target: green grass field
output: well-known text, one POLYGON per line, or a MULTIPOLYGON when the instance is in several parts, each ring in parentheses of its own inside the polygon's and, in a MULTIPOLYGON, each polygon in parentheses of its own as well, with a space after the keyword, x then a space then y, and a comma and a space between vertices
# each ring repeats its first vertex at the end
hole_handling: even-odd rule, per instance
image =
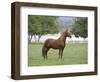
POLYGON ((78 43, 72 44, 74 43, 70 44, 72 43, 69 44, 66 44, 66 46, 63 53, 63 58, 61 59, 60 60, 58 56, 59 52, 58 50, 50 49, 48 53, 48 60, 44 60, 42 56, 42 48, 43 44, 36 44, 32 43, 34 44, 29 44, 28 47, 28 66, 40 66, 55 65, 64 65, 79 64, 87 64, 88 62, 88 54, 87 50, 88 52, 87 48, 88 50, 87 45, 87 43, 78 43))

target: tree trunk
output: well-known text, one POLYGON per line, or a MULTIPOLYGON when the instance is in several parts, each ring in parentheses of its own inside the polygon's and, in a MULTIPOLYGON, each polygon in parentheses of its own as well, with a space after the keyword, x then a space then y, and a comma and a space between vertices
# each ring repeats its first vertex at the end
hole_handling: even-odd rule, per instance
POLYGON ((35 40, 36 43, 36 35, 33 35, 35 40))
POLYGON ((28 43, 31 43, 32 37, 32 35, 29 35, 28 38, 28 43))
POLYGON ((40 35, 42 34, 38 35, 38 40, 37 41, 39 42, 42 35, 40 35))

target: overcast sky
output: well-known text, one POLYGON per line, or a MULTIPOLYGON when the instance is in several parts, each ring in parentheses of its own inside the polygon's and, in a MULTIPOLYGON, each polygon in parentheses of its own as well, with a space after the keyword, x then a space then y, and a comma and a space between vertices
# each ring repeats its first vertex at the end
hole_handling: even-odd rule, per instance
POLYGON ((60 26, 61 27, 67 28, 72 26, 70 25, 73 25, 74 22, 76 17, 65 16, 61 16, 57 18, 59 19, 57 20, 60 26))

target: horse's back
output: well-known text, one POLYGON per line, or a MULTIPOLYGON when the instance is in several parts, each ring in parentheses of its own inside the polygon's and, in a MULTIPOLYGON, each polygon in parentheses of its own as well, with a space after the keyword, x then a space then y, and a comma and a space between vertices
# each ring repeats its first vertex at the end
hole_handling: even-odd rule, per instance
POLYGON ((53 42, 55 40, 53 39, 48 39, 43 43, 45 44, 49 44, 53 42))
POLYGON ((46 47, 49 47, 53 44, 55 40, 53 39, 47 39, 44 43, 45 48, 46 47))

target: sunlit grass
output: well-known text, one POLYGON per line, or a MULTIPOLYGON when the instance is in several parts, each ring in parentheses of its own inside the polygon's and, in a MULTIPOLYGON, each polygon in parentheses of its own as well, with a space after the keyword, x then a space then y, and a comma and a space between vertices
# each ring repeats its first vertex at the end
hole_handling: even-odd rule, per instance
POLYGON ((28 49, 28 66, 39 66, 54 65, 62 65, 77 64, 87 64, 88 62, 87 63, 88 59, 88 53, 87 55, 88 51, 87 53, 88 49, 87 51, 88 47, 87 49, 87 43, 71 43, 73 44, 69 43, 71 44, 66 44, 66 46, 63 53, 63 58, 61 59, 59 59, 59 55, 57 54, 59 54, 58 50, 50 49, 48 53, 48 60, 44 60, 42 56, 42 48, 43 44, 38 44, 38 43, 36 44, 32 43, 34 44, 29 44, 28 49))

